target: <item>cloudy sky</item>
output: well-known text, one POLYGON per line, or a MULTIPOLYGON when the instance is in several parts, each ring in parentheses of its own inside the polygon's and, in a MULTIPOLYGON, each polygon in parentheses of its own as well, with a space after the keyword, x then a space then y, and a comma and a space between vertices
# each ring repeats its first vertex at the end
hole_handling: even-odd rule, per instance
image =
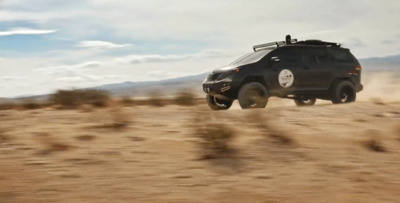
POLYGON ((0 0, 0 97, 9 97, 47 93, 63 88, 89 87, 104 84, 131 81, 157 80, 201 73, 223 66, 243 54, 251 50, 252 45, 277 40, 283 40, 285 35, 290 33, 293 37, 301 39, 319 39, 344 43, 359 58, 400 54, 400 1, 370 1, 334 0, 330 1, 310 0, 295 1, 289 0, 270 1, 260 0, 222 0, 212 1, 190 0, 67 0, 0 0))

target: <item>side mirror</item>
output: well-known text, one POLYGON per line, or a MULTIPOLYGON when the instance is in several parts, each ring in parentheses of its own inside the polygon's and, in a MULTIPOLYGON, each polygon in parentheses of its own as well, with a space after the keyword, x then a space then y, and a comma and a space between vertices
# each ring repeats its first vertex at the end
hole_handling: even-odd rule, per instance
POLYGON ((280 61, 281 60, 277 57, 271 57, 271 62, 274 63, 279 63, 280 61))

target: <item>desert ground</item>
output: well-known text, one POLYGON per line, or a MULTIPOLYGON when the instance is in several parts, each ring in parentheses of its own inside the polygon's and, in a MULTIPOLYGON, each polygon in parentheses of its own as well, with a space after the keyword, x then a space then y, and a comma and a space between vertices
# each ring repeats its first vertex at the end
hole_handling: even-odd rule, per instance
POLYGON ((240 110, 237 104, 229 111, 210 112, 204 103, 194 106, 169 105, 164 107, 142 106, 97 108, 93 109, 58 110, 51 108, 24 111, 16 110, 0 111, 0 202, 219 202, 397 202, 400 196, 400 102, 360 101, 352 104, 334 105, 327 102, 319 102, 314 107, 295 107, 290 100, 272 99, 266 109, 252 110, 240 110), (232 138, 224 141, 226 145, 219 151, 207 148, 207 143, 196 134, 214 124, 222 126, 232 134, 232 138))
POLYGON ((0 203, 49 202, 81 202, 85 203, 118 202, 398 202, 400 197, 400 83, 393 73, 378 72, 372 77, 364 77, 365 90, 360 93, 356 103, 333 106, 330 102, 318 100, 314 107, 296 107, 292 100, 271 98, 266 109, 241 110, 236 102, 229 111, 210 111, 202 98, 196 105, 186 106, 171 104, 164 106, 114 104, 100 109, 86 105, 73 109, 61 110, 51 106, 30 110, 13 109, 0 111, 0 203))

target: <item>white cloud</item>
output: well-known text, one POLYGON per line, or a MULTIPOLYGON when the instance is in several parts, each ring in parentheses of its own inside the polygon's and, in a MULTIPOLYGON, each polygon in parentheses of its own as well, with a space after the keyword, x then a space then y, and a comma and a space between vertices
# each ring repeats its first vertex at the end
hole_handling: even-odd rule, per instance
POLYGON ((40 30, 36 29, 22 28, 17 28, 15 29, 14 29, 6 31, 0 31, 0 36, 20 35, 37 35, 48 34, 56 32, 58 30, 40 30))
POLYGON ((150 63, 169 62, 176 61, 180 61, 193 58, 215 58, 227 56, 220 51, 216 50, 206 50, 201 52, 193 54, 173 55, 130 55, 123 57, 119 57, 113 60, 111 63, 115 62, 116 63, 133 64, 150 63))
POLYGON ((3 80, 11 81, 20 80, 24 80, 28 78, 25 76, 4 76, 0 78, 3 80))
POLYGON ((77 47, 83 48, 87 48, 104 49, 122 48, 126 47, 135 46, 132 44, 118 44, 110 42, 104 41, 80 41, 77 45, 77 47))

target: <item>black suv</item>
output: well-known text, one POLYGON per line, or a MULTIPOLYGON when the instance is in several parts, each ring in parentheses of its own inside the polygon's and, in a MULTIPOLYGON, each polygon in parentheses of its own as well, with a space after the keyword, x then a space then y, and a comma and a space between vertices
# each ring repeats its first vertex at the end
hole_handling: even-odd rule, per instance
POLYGON ((294 99, 296 105, 301 106, 313 105, 317 99, 331 100, 333 104, 342 103, 354 102, 356 98, 356 92, 362 91, 363 87, 360 81, 361 69, 360 64, 347 48, 341 48, 341 44, 316 40, 312 40, 298 41, 287 35, 285 41, 275 42, 258 45, 253 47, 254 52, 245 55, 225 67, 216 70, 209 74, 203 83, 203 89, 207 95, 207 102, 211 109, 216 110, 221 110, 228 109, 234 100, 238 98, 241 108, 264 108, 267 104, 269 96, 294 99))

